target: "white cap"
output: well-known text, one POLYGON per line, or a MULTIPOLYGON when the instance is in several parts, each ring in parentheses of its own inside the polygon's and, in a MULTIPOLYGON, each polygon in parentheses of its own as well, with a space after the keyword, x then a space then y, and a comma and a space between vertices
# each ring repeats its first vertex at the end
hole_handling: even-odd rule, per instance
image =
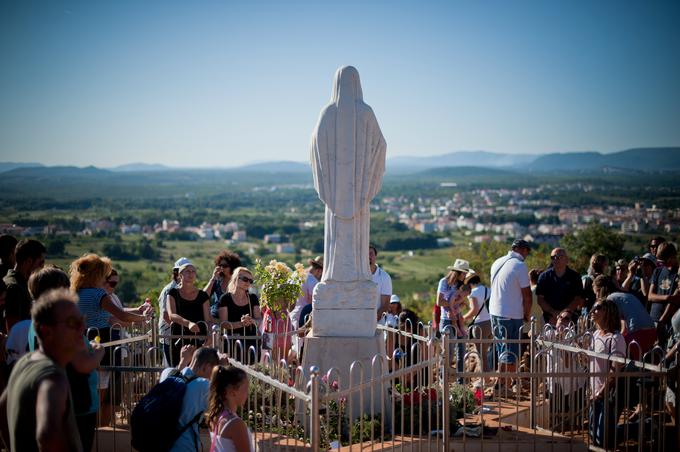
POLYGON ((173 267, 173 270, 177 270, 184 265, 189 264, 191 264, 191 262, 188 258, 184 257, 180 257, 175 263, 173 267))
POLYGON ((400 303, 400 299, 396 294, 392 294, 390 299, 390 303, 400 303))

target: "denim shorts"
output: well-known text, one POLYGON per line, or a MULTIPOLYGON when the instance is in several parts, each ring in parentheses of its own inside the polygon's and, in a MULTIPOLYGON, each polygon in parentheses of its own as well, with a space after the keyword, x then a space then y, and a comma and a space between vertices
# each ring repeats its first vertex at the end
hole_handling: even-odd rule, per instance
POLYGON ((508 343, 502 340, 507 339, 518 340, 520 337, 520 330, 523 324, 523 319, 511 319, 492 315, 491 317, 494 339, 500 342, 496 342, 496 347, 499 363, 510 364, 515 363, 519 357, 519 343, 508 343))

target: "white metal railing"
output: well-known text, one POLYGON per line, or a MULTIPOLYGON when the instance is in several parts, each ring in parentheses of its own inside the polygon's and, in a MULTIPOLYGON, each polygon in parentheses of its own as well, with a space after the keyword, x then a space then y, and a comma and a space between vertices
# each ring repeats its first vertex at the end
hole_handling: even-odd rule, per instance
MULTIPOLYGON (((510 442, 547 450, 578 450, 596 447, 588 431, 594 426, 590 414, 594 405, 590 383, 593 378, 606 378, 606 393, 613 393, 602 403, 604 448, 612 449, 624 443, 628 450, 663 450, 678 441, 679 432, 665 406, 666 389, 673 387, 672 375, 662 363, 662 350, 655 349, 634 360, 593 351, 586 344, 593 336, 585 327, 558 334, 549 327, 535 333, 533 324, 525 328, 526 337, 514 340, 456 338, 457 334, 445 334, 438 340, 429 325, 409 325, 398 328, 379 326, 386 339, 386 354, 375 357, 367 369, 357 362, 349 370, 349 381, 343 381, 340 369, 331 369, 322 375, 317 368, 305 369, 281 359, 273 359, 271 351, 253 350, 244 354, 243 342, 250 340, 261 346, 261 338, 229 335, 218 325, 206 329, 207 335, 187 337, 166 336, 184 343, 198 338, 229 354, 231 364, 243 369, 251 379, 251 393, 242 415, 257 438, 259 450, 277 450, 281 447, 307 448, 314 450, 343 447, 378 448, 387 447, 417 450, 448 450, 456 443, 456 450, 499 450, 510 442), (502 373, 495 370, 499 356, 491 356, 491 370, 484 371, 481 351, 486 344, 493 348, 502 343, 520 345, 515 371, 502 373), (595 358, 622 366, 612 371, 592 372, 588 366, 595 358), (450 353, 460 345, 465 348, 463 372, 457 371, 455 357, 450 353)), ((155 384, 162 369, 157 335, 139 330, 139 335, 103 344, 108 347, 129 349, 128 357, 116 365, 103 369, 120 373, 120 378, 112 379, 112 385, 120 385, 122 396, 110 417, 116 420, 116 428, 125 430, 132 407, 155 384)), ((129 445, 120 444, 119 450, 129 450, 129 445)))

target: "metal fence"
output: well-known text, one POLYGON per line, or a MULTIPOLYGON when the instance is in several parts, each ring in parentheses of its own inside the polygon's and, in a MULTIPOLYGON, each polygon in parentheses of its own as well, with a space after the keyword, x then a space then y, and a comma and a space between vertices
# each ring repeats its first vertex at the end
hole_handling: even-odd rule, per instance
MULTIPOLYGON (((405 324, 399 329, 379 325, 377 331, 385 337, 386 353, 375 357, 366 368, 356 361, 347 374, 333 368, 322 374, 317 368, 305 369, 270 349, 262 350, 263 338, 228 335, 218 324, 199 337, 167 337, 181 344, 196 340, 205 341, 230 355, 230 363, 244 370, 250 378, 249 400, 240 415, 252 430, 258 450, 522 450, 674 450, 678 442, 677 416, 666 407, 667 389, 675 390, 675 373, 669 371, 660 348, 644 354, 630 353, 638 344, 630 343, 627 353, 641 358, 637 361, 621 356, 593 351, 593 335, 585 319, 573 328, 558 332, 548 326, 537 332, 534 324, 524 326, 520 339, 495 340, 472 330, 468 340, 452 329, 438 338, 429 326, 405 324), (603 378, 606 398, 593 401, 592 382, 603 378), (499 373, 498 363, 512 353, 518 366, 499 373), (518 352, 495 353, 496 348, 518 345, 518 352), (592 369, 595 359, 604 364, 599 372, 592 369), (596 421, 593 417, 593 409, 599 410, 596 421), (602 430, 593 436, 596 424, 602 430), (341 375, 350 375, 344 382, 341 375)), ((121 393, 115 404, 104 406, 100 417, 113 420, 112 427, 98 430, 97 450, 131 450, 128 433, 129 414, 136 403, 157 382, 162 366, 162 348, 154 331, 136 331, 131 337, 104 345, 129 352, 119 363, 101 370, 112 372, 110 391, 121 393)), ((278 344, 297 333, 272 334, 264 343, 278 344)), ((203 435, 204 448, 209 448, 208 434, 203 435)))

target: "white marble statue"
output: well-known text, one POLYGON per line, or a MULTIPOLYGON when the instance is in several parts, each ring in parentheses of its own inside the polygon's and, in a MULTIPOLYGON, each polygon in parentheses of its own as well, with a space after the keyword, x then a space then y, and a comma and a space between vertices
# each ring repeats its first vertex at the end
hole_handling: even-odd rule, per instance
POLYGON ((371 279, 368 260, 368 252, 370 225, 369 203, 380 190, 385 167, 386 143, 371 107, 364 103, 358 71, 353 66, 343 66, 336 71, 331 102, 322 111, 312 138, 311 159, 315 187, 325 207, 324 269, 321 281, 362 281, 371 279))

